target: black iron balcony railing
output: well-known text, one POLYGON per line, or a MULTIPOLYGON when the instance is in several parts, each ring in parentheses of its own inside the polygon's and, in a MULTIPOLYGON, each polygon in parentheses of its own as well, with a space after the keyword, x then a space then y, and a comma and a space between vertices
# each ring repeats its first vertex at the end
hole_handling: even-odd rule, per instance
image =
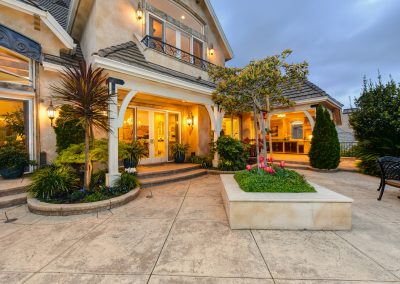
POLYGON ((179 49, 174 46, 164 42, 157 38, 147 35, 141 40, 147 47, 163 53, 167 55, 175 58, 186 63, 188 63, 205 71, 207 71, 209 66, 213 64, 194 55, 179 49))

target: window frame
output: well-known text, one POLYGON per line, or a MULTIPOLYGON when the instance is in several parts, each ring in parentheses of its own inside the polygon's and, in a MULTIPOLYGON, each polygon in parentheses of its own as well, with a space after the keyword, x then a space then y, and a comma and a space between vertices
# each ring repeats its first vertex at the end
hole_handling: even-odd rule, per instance
POLYGON ((298 121, 293 121, 290 123, 291 127, 290 129, 291 131, 291 139, 296 140, 303 140, 304 138, 304 122, 300 123, 299 122, 301 121, 296 120, 298 121), (301 126, 301 136, 300 138, 296 137, 296 139, 293 135, 294 131, 293 132, 293 127, 295 127, 296 126, 301 126))
MULTIPOLYGON (((179 27, 169 22, 153 13, 149 11, 146 11, 146 35, 151 36, 150 33, 150 18, 153 18, 162 23, 163 29, 162 42, 166 44, 166 30, 168 26, 169 26, 176 31, 176 35, 175 37, 176 41, 175 45, 170 44, 178 49, 183 51, 181 48, 181 37, 182 33, 189 36, 190 38, 190 51, 189 53, 193 56, 194 56, 193 52, 194 40, 201 42, 202 46, 201 56, 200 59, 205 60, 206 60, 205 55, 205 41, 195 36, 194 35, 183 30, 179 27)), ((176 58, 181 59, 180 53, 178 52, 176 58)), ((194 59, 192 56, 190 64, 194 64, 194 59)), ((203 27, 203 34, 204 32, 204 25, 203 27)))
POLYGON ((34 67, 33 60, 25 56, 7 48, 2 46, 0 46, 0 50, 4 50, 9 53, 16 57, 27 61, 28 63, 28 68, 29 76, 28 78, 14 74, 14 76, 26 79, 29 81, 29 84, 25 84, 17 83, 9 81, 0 81, 8 84, 18 85, 23 86, 27 86, 34 87, 34 80, 33 76, 34 72, 34 67))

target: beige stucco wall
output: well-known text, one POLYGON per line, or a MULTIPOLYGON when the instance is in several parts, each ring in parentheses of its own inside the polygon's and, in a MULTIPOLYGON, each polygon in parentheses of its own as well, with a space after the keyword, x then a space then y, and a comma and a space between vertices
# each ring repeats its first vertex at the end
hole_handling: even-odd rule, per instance
POLYGON ((25 13, 10 8, 5 6, 0 5, 0 20, 2 24, 11 29, 39 43, 42 47, 42 52, 55 55, 59 55, 60 49, 65 48, 64 44, 59 40, 43 21, 41 21, 40 26, 40 31, 34 29, 34 17, 25 13))

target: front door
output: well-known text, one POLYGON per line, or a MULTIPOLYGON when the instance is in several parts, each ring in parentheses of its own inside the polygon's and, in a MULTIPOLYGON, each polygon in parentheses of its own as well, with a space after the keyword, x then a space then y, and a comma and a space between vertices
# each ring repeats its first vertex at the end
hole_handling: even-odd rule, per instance
POLYGON ((157 163, 166 162, 167 160, 167 155, 166 128, 166 114, 165 112, 142 109, 137 109, 137 119, 136 124, 137 130, 136 132, 137 136, 137 140, 146 146, 148 150, 148 155, 141 160, 141 164, 157 163))

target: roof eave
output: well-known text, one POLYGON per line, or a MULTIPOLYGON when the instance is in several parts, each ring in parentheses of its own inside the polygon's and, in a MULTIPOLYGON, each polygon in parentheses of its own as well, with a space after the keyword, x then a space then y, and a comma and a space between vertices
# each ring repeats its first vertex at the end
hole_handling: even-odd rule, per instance
POLYGON ((231 60, 234 56, 233 51, 225 34, 220 23, 213 7, 212 6, 211 2, 209 0, 205 0, 206 7, 207 7, 210 13, 215 25, 216 26, 224 44, 225 50, 226 50, 225 59, 227 61, 231 60))
POLYGON ((56 36, 65 46, 66 48, 70 49, 74 49, 76 46, 72 38, 55 19, 48 11, 44 11, 38 8, 22 2, 13 0, 0 0, 0 5, 3 5, 30 15, 38 15, 41 19, 56 36))

